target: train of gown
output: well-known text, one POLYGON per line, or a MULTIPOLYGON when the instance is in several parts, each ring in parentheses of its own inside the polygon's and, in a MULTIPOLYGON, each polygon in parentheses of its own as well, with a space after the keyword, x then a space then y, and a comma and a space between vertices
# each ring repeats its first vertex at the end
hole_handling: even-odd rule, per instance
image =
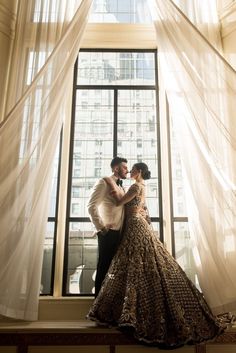
POLYGON ((135 200, 126 205, 128 215, 122 241, 112 262, 101 289, 90 310, 87 317, 92 320, 128 330, 138 340, 144 343, 170 348, 189 343, 194 344, 208 341, 213 339, 223 332, 225 327, 212 313, 202 294, 189 279, 177 262, 169 253, 158 239, 150 226, 139 212, 129 212, 129 207, 134 209, 134 204, 139 205, 141 198, 135 200))

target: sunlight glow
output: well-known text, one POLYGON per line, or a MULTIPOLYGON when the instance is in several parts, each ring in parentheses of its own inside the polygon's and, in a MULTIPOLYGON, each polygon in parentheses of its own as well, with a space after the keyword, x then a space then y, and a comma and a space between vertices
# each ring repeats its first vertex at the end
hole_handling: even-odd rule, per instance
POLYGON ((226 253, 224 254, 229 253, 235 252, 235 242, 234 235, 232 234, 230 235, 229 235, 225 237, 224 246, 224 251, 226 253))
POLYGON ((212 172, 215 176, 225 191, 230 190, 236 190, 236 186, 233 181, 232 182, 228 176, 229 175, 226 175, 221 166, 218 166, 216 160, 215 162, 203 142, 193 122, 188 120, 189 125, 197 142, 200 149, 212 172))
POLYGON ((205 86, 205 82, 199 74, 198 71, 191 62, 187 56, 183 51, 182 54, 182 55, 188 63, 191 68, 195 74, 201 82, 203 85, 204 86, 205 86))
POLYGON ((149 10, 150 13, 153 21, 164 20, 164 19, 157 7, 156 2, 156 0, 147 0, 147 3, 149 10))
POLYGON ((199 252, 196 246, 194 246, 192 251, 193 253, 194 260, 197 267, 200 267, 201 265, 201 261, 200 257, 199 252))

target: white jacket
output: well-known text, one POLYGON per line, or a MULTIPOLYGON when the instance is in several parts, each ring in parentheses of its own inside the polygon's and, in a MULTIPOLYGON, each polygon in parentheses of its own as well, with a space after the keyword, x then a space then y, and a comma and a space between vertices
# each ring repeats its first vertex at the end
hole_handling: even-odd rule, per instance
MULTIPOLYGON (((116 206, 115 202, 114 197, 109 194, 110 188, 104 179, 99 179, 94 186, 87 205, 88 211, 90 218, 96 229, 98 231, 107 226, 108 225, 113 225, 108 227, 115 230, 120 230, 122 226, 124 218, 124 205, 116 206)), ((114 176, 111 177, 115 180, 117 179, 114 176)))

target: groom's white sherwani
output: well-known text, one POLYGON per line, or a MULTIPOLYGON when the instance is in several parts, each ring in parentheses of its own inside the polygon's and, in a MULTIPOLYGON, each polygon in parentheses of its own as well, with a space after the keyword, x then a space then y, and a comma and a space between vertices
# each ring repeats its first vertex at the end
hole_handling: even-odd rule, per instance
MULTIPOLYGON (((104 179, 99 179, 94 186, 87 205, 90 218, 95 227, 97 231, 99 231, 108 225, 113 225, 108 227, 115 230, 119 230, 122 228, 124 217, 124 209, 123 205, 117 207, 115 203, 114 197, 109 194, 110 188, 104 179)), ((110 177, 116 181, 115 175, 110 177)), ((124 192, 122 188, 120 189, 124 192)))

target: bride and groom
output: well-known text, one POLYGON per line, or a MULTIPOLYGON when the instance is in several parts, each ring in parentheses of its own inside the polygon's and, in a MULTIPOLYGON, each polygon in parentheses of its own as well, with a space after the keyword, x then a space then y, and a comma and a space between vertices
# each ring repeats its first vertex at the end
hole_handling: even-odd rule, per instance
POLYGON ((164 247, 154 233, 149 223, 145 203, 145 180, 149 179, 151 174, 146 163, 138 163, 134 164, 130 173, 135 182, 130 187, 126 193, 120 184, 120 179, 126 179, 128 171, 127 160, 116 156, 111 162, 112 175, 99 180, 94 187, 88 205, 88 211, 91 219, 97 231, 98 245, 98 260, 95 284, 95 300, 88 314, 88 318, 102 324, 106 324, 129 330, 139 342, 158 346, 162 348, 172 349, 187 343, 192 344, 205 342, 213 339, 223 332, 226 327, 212 313, 203 296, 188 278, 176 261, 164 247))

